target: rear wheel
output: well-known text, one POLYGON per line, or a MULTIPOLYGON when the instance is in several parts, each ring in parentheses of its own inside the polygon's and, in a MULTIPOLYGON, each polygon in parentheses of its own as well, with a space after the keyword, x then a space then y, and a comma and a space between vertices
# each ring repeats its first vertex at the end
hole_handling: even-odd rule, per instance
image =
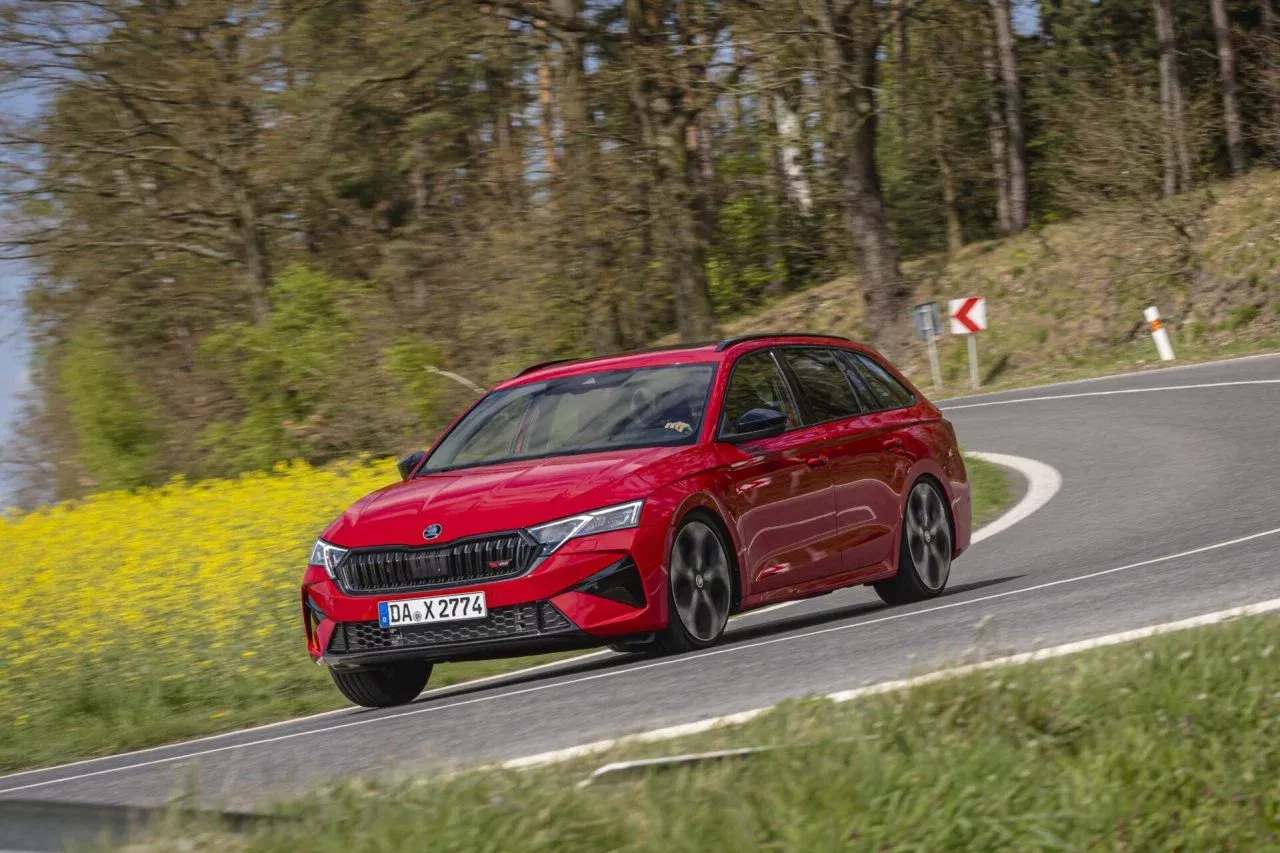
POLYGON ((363 707, 382 708, 406 704, 412 701, 421 693, 429 678, 433 667, 431 663, 411 661, 375 666, 362 667, 348 670, 330 669, 331 677, 340 691, 348 700, 363 707))
POLYGON ((948 580, 953 550, 953 537, 948 514, 939 488, 928 480, 921 480, 914 485, 908 496, 902 526, 898 571, 892 579, 874 584, 877 594, 888 604, 903 604, 928 599, 941 594, 948 580))
POLYGON ((732 605, 732 571, 727 547, 720 533, 712 523, 695 515, 683 523, 675 536, 670 557, 668 574, 669 616, 667 627, 656 634, 655 644, 662 652, 675 653, 707 647, 719 640, 726 626, 732 605))

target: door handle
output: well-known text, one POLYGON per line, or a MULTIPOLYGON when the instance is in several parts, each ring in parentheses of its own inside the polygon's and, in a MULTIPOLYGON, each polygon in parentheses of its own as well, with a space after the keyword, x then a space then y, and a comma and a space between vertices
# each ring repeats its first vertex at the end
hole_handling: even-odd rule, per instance
POLYGON ((807 457, 806 464, 812 469, 822 469, 827 467, 829 463, 828 457, 821 454, 807 457))

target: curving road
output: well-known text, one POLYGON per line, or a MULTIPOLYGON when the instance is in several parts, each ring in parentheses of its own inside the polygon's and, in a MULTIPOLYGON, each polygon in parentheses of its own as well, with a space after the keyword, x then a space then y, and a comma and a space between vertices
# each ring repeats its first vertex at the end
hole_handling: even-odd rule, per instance
POLYGON ((516 758, 623 734, 756 708, 778 700, 899 678, 954 661, 977 643, 987 652, 1026 651, 1280 597, 1280 356, 1261 357, 958 399, 944 404, 966 448, 1038 459, 1062 473, 1062 490, 1038 512, 976 545, 954 566, 951 593, 931 603, 887 609, 867 590, 855 589, 735 620, 724 645, 702 653, 645 662, 601 654, 578 663, 480 685, 432 692, 410 707, 383 712, 349 710, 174 746, 0 778, 0 797, 136 805, 161 804, 198 779, 200 800, 213 807, 246 808, 321 781, 373 772, 422 772, 443 766, 516 758), (975 625, 989 616, 980 638, 975 625))

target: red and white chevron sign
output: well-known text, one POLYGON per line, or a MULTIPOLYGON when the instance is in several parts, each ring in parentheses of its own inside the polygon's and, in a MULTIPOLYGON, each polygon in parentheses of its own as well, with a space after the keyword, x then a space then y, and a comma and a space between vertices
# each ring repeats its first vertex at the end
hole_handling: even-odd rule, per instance
POLYGON ((949 300, 950 328, 952 334, 965 335, 985 331, 987 326, 985 299, 980 297, 969 297, 967 298, 949 300))

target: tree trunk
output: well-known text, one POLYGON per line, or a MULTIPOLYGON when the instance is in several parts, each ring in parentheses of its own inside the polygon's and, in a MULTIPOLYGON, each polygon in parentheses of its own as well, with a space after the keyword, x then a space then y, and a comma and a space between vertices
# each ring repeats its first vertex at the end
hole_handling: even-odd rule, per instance
POLYGON ((800 118, 791 106, 785 93, 775 92, 772 97, 771 104, 780 143, 779 148, 780 167, 785 183, 787 197, 797 209, 806 214, 812 210, 812 189, 802 161, 800 146, 804 143, 800 118))
POLYGON ((1236 58, 1231 38, 1230 23, 1223 0, 1210 0, 1218 54, 1224 113, 1230 167, 1233 175, 1243 174, 1246 165, 1237 87, 1236 58))
POLYGON ((893 47, 898 105, 898 127, 902 145, 905 147, 910 134, 910 118, 908 110, 909 92, 909 60, 907 38, 907 0, 894 0, 892 15, 893 47))
POLYGON ((996 186, 997 225, 1001 234, 1006 235, 1013 233, 1010 202, 1010 190, 1008 174, 1007 137, 1000 89, 998 66, 993 38, 983 38, 983 64, 989 90, 988 107, 988 140, 991 154, 992 170, 996 186))
POLYGON ((1009 0, 991 0, 1008 138, 1009 221, 1011 233, 1021 233, 1029 224, 1029 200, 1026 155, 1027 151, 1021 91, 1016 52, 1016 44, 1011 21, 1009 0))
POLYGON ((651 172, 649 209, 666 255, 678 333, 682 341, 688 342, 711 339, 715 328, 706 268, 707 247, 698 182, 696 151, 690 150, 688 128, 697 120, 687 107, 684 90, 680 86, 680 70, 675 65, 683 58, 672 54, 664 27, 660 0, 627 0, 626 7, 631 48, 632 83, 631 96, 640 120, 643 148, 651 172))
POLYGON ((559 172, 554 134, 554 100, 550 62, 547 51, 543 50, 540 57, 537 72, 540 108, 540 124, 543 137, 544 151, 544 164, 548 176, 554 176, 559 172))
POLYGON ((1276 9, 1275 0, 1260 0, 1263 34, 1265 41, 1265 88, 1271 104, 1270 133, 1265 136, 1269 140, 1273 160, 1280 163, 1280 16, 1276 9))
POLYGON ((946 228, 948 256, 955 256, 964 247, 964 234, 956 202, 957 196, 954 173, 948 143, 947 125, 950 115, 952 94, 958 87, 958 72, 953 58, 945 53, 945 47, 940 42, 950 36, 935 25, 925 30, 922 54, 933 101, 930 117, 933 153, 938 169, 946 228))
POLYGON ((270 262, 264 233, 257 210, 249 189, 242 181, 244 175, 237 175, 234 193, 236 208, 236 223, 238 227, 247 284, 250 292, 250 307, 254 322, 260 324, 268 318, 269 304, 267 297, 271 276, 270 262))
POLYGON ((945 122, 945 101, 939 100, 933 111, 932 124, 932 131, 936 160, 938 165, 946 225, 948 256, 955 256, 964 246, 963 230, 956 204, 956 192, 954 175, 946 145, 945 122))
POLYGON ((1164 190, 1167 198, 1191 188, 1191 165, 1186 133, 1183 97, 1179 76, 1171 0, 1154 0, 1157 42, 1159 50, 1161 105, 1165 128, 1164 155, 1164 190))
MULTIPOLYGON (((594 354, 602 354, 620 351, 622 343, 617 289, 614 284, 613 249, 608 235, 602 233, 595 214, 603 205, 599 196, 597 143, 591 132, 593 123, 585 69, 585 53, 581 35, 567 31, 561 35, 562 52, 559 77, 559 106, 564 135, 563 171, 558 183, 556 199, 559 206, 559 219, 567 231, 565 242, 569 249, 562 261, 568 268, 569 277, 580 285, 586 301, 587 340, 594 354)), ((551 0, 552 11, 566 20, 578 16, 578 0, 551 0)))
POLYGON ((842 207, 849 235, 859 249, 860 282, 865 308, 863 324, 865 335, 884 350, 893 350, 904 336, 911 293, 900 269, 898 251, 885 210, 876 155, 877 125, 876 97, 880 30, 875 0, 854 0, 846 3, 824 0, 821 7, 825 64, 824 83, 829 87, 830 127, 833 170, 840 183, 842 207))

